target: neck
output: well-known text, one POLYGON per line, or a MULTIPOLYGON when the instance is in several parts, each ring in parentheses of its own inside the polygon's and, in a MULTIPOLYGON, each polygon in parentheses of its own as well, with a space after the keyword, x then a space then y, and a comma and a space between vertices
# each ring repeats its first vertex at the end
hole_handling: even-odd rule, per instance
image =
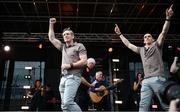
POLYGON ((66 46, 68 47, 72 45, 73 45, 73 41, 68 41, 70 42, 66 42, 66 46))
POLYGON ((145 46, 146 48, 151 47, 151 44, 146 44, 145 46))

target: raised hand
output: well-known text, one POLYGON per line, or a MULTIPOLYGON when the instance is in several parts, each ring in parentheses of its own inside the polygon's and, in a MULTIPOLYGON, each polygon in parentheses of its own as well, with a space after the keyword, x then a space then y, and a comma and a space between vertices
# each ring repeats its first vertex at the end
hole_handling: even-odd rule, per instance
POLYGON ((49 23, 53 23, 52 24, 56 23, 56 18, 50 18, 49 23))
POLYGON ((173 13, 173 9, 172 11, 173 4, 169 7, 171 8, 167 8, 166 11, 166 17, 172 17, 174 12, 173 13))
POLYGON ((178 62, 176 61, 178 61, 178 57, 176 57, 178 56, 174 57, 174 61, 178 62))
POLYGON ((121 32, 117 24, 115 24, 115 29, 113 30, 117 33, 116 34, 120 35, 118 34, 121 34, 121 32))

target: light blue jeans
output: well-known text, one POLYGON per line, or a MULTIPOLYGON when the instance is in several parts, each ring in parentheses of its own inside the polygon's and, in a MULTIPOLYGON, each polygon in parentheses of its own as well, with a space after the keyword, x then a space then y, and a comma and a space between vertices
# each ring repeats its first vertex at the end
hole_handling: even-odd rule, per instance
POLYGON ((61 100, 61 107, 63 111, 69 111, 67 112, 76 111, 81 112, 81 111, 80 107, 75 103, 77 102, 74 102, 74 100, 76 93, 81 81, 81 77, 77 76, 79 74, 73 75, 67 75, 69 74, 62 76, 60 83, 59 90, 60 90, 61 100))
POLYGON ((159 95, 159 89, 162 89, 160 88, 164 85, 163 84, 166 80, 166 78, 161 76, 156 76, 152 77, 146 78, 142 81, 141 96, 141 97, 139 109, 140 112, 147 112, 149 110, 153 96, 156 95, 160 102, 161 105, 162 103, 162 101, 159 95))

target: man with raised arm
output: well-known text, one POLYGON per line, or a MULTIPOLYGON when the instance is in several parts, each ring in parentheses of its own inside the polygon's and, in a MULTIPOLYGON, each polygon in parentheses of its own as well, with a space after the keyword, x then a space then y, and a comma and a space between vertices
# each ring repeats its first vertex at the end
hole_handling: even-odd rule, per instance
POLYGON ((74 102, 74 99, 78 88, 81 82, 81 68, 87 65, 87 53, 86 49, 83 44, 74 42, 73 40, 74 38, 74 33, 70 28, 66 28, 64 29, 62 34, 65 44, 63 43, 59 40, 55 38, 54 27, 55 22, 56 24, 56 19, 54 18, 50 18, 49 23, 49 32, 48 34, 50 42, 59 50, 62 52, 62 60, 61 67, 62 77, 60 81, 59 92, 60 90, 61 100, 61 107, 63 111, 81 111, 80 107, 74 102))
POLYGON ((119 35, 120 38, 125 45, 130 49, 136 53, 141 55, 140 56, 142 61, 145 77, 144 75, 144 80, 142 81, 141 96, 139 111, 148 111, 151 103, 151 100, 154 94, 159 98, 159 94, 158 92, 162 85, 166 80, 165 76, 163 63, 162 56, 162 51, 164 40, 166 36, 169 29, 171 18, 173 15, 173 11, 172 9, 173 5, 171 5, 166 11, 166 18, 162 31, 158 37, 159 38, 155 41, 151 34, 150 33, 146 33, 144 36, 144 44, 146 44, 142 47, 139 47, 134 45, 127 40, 122 34, 118 26, 116 24, 115 29, 115 31, 117 35, 119 35))

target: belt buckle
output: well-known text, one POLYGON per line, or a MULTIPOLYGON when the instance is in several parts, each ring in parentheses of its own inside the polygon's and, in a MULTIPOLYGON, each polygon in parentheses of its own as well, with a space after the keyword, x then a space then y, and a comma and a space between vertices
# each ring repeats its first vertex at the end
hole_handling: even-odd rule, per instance
POLYGON ((66 69, 65 68, 62 72, 63 75, 66 75, 68 73, 66 69))

